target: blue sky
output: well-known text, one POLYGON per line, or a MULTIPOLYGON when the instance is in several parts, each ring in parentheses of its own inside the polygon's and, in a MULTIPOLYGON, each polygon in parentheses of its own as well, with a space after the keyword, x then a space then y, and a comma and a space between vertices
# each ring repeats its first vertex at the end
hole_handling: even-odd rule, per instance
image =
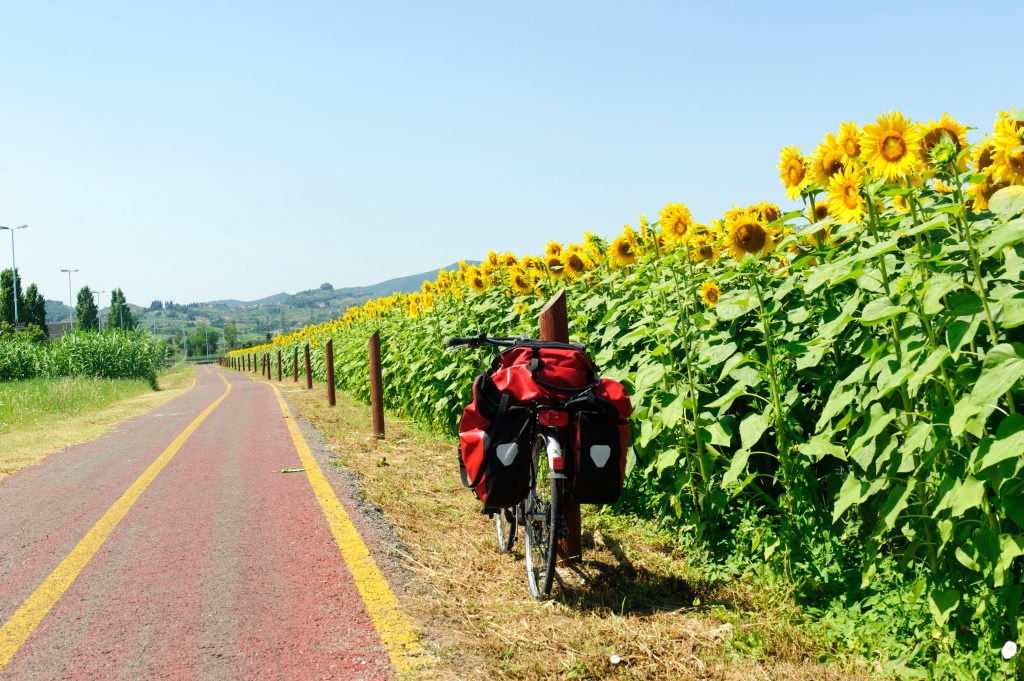
MULTIPOLYGON (((611 236, 642 213, 654 220, 664 203, 685 201, 700 221, 718 217, 733 205, 768 200, 786 203, 776 167, 780 148, 795 143, 808 152, 844 119, 864 123, 893 108, 921 121, 949 112, 965 124, 989 131, 997 110, 1024 106, 1024 77, 1016 28, 1024 24, 1024 2, 733 3, 645 2, 78 2, 1 2, 5 38, 0 53, 0 225, 30 224, 16 235, 18 269, 50 298, 67 299, 67 279, 60 268, 78 268, 72 283, 106 291, 121 286, 132 303, 262 297, 273 292, 367 284, 484 256, 488 250, 540 253, 547 240, 577 241, 585 229, 611 236)), ((0 267, 10 266, 9 235, 0 232, 0 267)))

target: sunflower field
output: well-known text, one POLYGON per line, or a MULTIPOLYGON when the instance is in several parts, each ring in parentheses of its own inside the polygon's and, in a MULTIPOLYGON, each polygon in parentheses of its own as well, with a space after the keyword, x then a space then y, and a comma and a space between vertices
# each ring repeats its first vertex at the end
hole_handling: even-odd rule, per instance
POLYGON ((634 398, 634 438, 627 492, 616 511, 658 515, 693 551, 738 571, 767 568, 782 578, 793 597, 832 629, 842 649, 871 659, 940 677, 1021 673, 1020 656, 1007 656, 1005 645, 1024 636, 1024 393, 1024 112, 1000 112, 991 133, 973 146, 954 117, 916 124, 895 111, 862 126, 847 121, 806 156, 798 146, 782 149, 778 169, 787 197, 803 207, 786 213, 768 201, 734 208, 719 219, 699 224, 683 203, 666 205, 655 223, 643 218, 608 242, 588 232, 578 244, 549 243, 541 256, 490 253, 479 265, 441 272, 418 293, 374 300, 325 325, 309 327, 238 355, 282 352, 290 369, 293 348, 314 347, 314 375, 324 379, 323 342, 334 339, 337 386, 368 401, 367 338, 381 331, 386 407, 453 436, 473 378, 491 359, 486 351, 446 351, 442 339, 455 335, 537 335, 536 315, 553 293, 567 289, 571 337, 585 344, 606 376, 625 382, 634 398), (869 643, 871 632, 880 632, 888 644, 869 643))

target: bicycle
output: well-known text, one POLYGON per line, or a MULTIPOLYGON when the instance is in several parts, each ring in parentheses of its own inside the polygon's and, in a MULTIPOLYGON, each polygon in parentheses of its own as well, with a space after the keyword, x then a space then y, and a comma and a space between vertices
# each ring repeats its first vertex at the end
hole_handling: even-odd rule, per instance
MULTIPOLYGON (((561 515, 562 500, 569 477, 571 457, 566 457, 566 450, 563 446, 563 432, 570 424, 570 413, 562 404, 527 404, 531 414, 532 429, 530 461, 530 480, 526 498, 510 509, 495 509, 494 514, 499 553, 509 553, 516 539, 519 525, 524 527, 525 559, 529 588, 534 598, 541 600, 549 596, 556 573, 558 540, 566 535, 566 527, 561 515)), ((445 342, 448 347, 464 346, 477 347, 487 344, 505 348, 541 342, 527 337, 491 337, 481 334, 479 336, 449 338, 445 342)), ((572 348, 582 351, 582 344, 568 344, 572 348)))

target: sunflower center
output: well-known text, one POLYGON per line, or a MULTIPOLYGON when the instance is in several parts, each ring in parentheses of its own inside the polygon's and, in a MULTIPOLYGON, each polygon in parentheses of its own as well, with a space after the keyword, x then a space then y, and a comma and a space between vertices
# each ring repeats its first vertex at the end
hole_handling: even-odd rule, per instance
POLYGON ((1024 173, 1024 149, 1018 148, 1011 151, 1007 152, 1005 156, 1007 163, 1017 174, 1024 173))
POLYGON ((854 209, 858 207, 860 203, 860 195, 857 187, 848 185, 844 188, 843 195, 843 199, 845 206, 849 209, 854 209))
POLYGON ((830 151, 825 156, 822 161, 822 166, 825 172, 827 178, 831 178, 836 173, 843 169, 843 165, 841 160, 841 156, 838 152, 830 151))
POLYGON ((992 163, 992 148, 989 146, 985 146, 980 153, 978 158, 977 167, 978 170, 983 170, 989 167, 992 163))
POLYGON ((789 161, 787 169, 787 176, 789 179, 789 185, 794 186, 798 185, 803 181, 805 174, 805 170, 804 165, 797 160, 795 159, 789 161))
POLYGON ((860 146, 858 141, 856 138, 850 137, 845 140, 844 145, 844 151, 846 155, 852 158, 858 157, 860 154, 860 146))
POLYGON ((705 296, 708 302, 712 304, 715 304, 719 298, 719 293, 717 289, 713 287, 708 287, 705 292, 705 296))
POLYGON ((698 250, 699 254, 702 259, 711 259, 714 253, 713 248, 708 245, 702 245, 698 250))
POLYGON ((893 131, 887 131, 879 143, 879 154, 889 163, 900 161, 906 154, 907 150, 906 142, 900 133, 893 131))
POLYGON ((745 252, 750 253, 758 253, 763 250, 766 244, 766 234, 762 227, 755 223, 745 223, 738 228, 736 232, 736 241, 745 252))

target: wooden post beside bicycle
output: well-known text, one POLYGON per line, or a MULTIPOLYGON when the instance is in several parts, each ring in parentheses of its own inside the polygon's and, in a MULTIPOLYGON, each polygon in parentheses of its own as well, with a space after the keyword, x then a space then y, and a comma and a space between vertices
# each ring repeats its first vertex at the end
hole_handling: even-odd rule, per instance
POLYGON ((325 351, 326 375, 327 380, 328 402, 331 407, 336 406, 336 397, 334 377, 333 342, 333 338, 326 342, 325 351))
POLYGON ((383 398, 382 391, 382 377, 380 343, 380 331, 375 331, 368 341, 370 386, 372 413, 372 419, 374 436, 379 439, 385 439, 383 398))
POLYGON ((306 380, 306 385, 307 389, 312 389, 311 361, 310 360, 310 347, 307 342, 304 347, 304 364, 306 380))
POLYGON ((298 379, 298 348, 294 346, 293 351, 293 382, 297 383, 298 379))
POLYGON ((277 381, 280 382, 282 381, 282 354, 281 350, 277 350, 277 381))
MULTIPOLYGON (((540 340, 565 343, 569 343, 566 297, 565 289, 561 289, 542 310, 539 316, 540 330, 540 340)), ((567 535, 559 540, 559 556, 565 565, 576 565, 581 557, 581 525, 580 506, 577 502, 562 498, 562 514, 566 523, 567 535)))

